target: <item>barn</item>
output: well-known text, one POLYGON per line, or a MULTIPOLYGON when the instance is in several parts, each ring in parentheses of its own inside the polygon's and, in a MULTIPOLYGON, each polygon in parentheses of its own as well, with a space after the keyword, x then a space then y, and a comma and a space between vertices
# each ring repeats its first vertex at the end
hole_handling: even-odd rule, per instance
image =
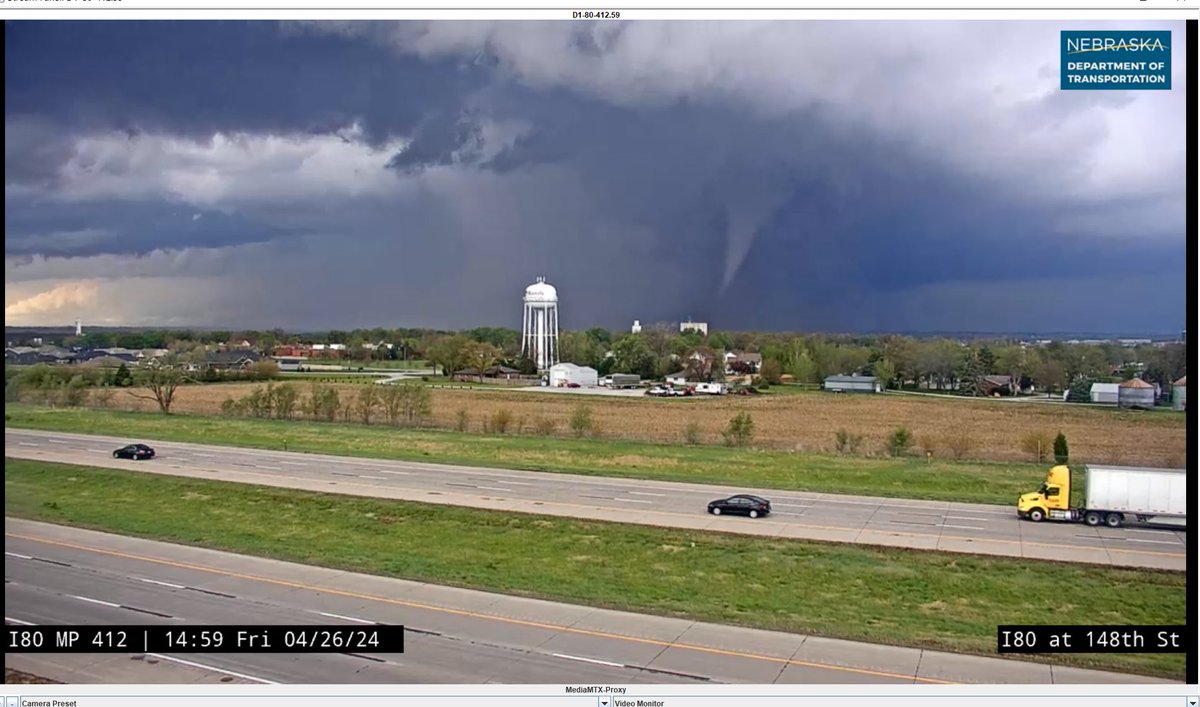
POLYGON ((1092 403, 1101 404, 1118 404, 1119 400, 1119 384, 1113 383, 1093 383, 1090 389, 1090 398, 1092 403))

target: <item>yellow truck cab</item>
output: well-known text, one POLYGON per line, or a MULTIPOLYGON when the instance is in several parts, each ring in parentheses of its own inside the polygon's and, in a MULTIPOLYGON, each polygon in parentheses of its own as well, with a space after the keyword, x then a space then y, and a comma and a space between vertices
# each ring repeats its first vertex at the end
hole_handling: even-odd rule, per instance
POLYGON ((1073 520, 1070 511, 1070 494, 1071 474, 1067 465, 1056 465, 1049 470, 1046 480, 1036 492, 1022 494, 1018 501, 1018 516, 1039 522, 1048 517, 1066 520, 1073 520))

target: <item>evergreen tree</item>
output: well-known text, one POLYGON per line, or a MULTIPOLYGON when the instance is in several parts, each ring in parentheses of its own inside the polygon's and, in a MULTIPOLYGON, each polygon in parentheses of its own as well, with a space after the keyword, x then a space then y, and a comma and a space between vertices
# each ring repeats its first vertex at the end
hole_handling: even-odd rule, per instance
POLYGON ((1056 464, 1063 465, 1068 463, 1069 459, 1069 454, 1067 441, 1064 434, 1060 430, 1055 439, 1053 445, 1053 451, 1056 464))

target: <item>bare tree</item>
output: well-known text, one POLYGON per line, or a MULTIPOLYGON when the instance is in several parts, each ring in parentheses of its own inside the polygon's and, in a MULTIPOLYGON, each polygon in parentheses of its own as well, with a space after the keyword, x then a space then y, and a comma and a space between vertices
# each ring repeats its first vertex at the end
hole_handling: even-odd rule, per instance
POLYGON ((183 370, 173 366, 163 366, 161 367, 141 370, 135 378, 135 383, 138 388, 145 389, 148 393, 138 393, 131 390, 127 392, 136 398, 156 401, 162 413, 169 414, 178 388, 182 384, 191 380, 185 374, 183 370))

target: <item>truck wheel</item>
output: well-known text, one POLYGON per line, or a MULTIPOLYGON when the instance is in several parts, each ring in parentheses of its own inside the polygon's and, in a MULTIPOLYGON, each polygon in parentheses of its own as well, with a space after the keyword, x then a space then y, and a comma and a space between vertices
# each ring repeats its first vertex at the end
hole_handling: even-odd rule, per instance
POLYGON ((1119 513, 1109 513, 1104 520, 1109 528, 1117 528, 1121 526, 1123 521, 1123 516, 1119 513))
POLYGON ((1094 527, 1099 526, 1103 520, 1103 518, 1100 513, 1093 511, 1086 512, 1084 519, 1086 524, 1094 527))
POLYGON ((1045 517, 1045 511, 1040 508, 1034 508, 1029 511, 1029 519, 1034 522, 1041 522, 1045 517))

